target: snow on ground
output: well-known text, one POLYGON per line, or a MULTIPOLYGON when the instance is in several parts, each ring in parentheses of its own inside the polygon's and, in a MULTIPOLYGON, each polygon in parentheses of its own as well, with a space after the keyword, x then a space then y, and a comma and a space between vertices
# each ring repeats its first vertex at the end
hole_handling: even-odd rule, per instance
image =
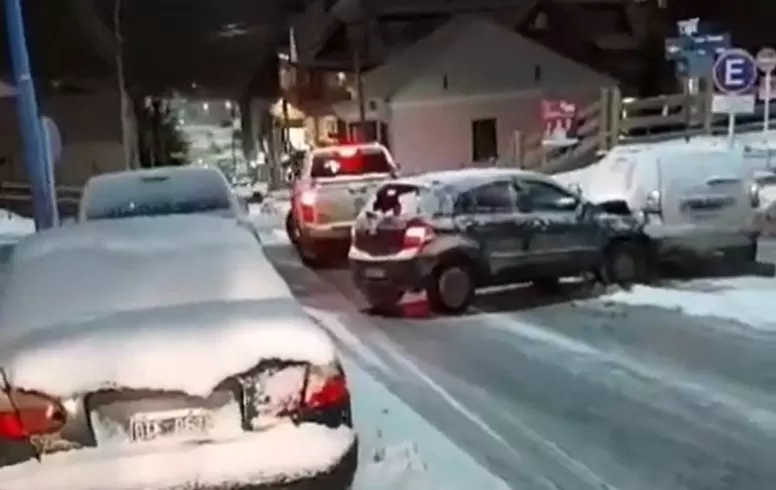
POLYGON ((653 306, 680 310, 686 314, 700 316, 710 316, 737 321, 758 329, 776 331, 776 318, 773 314, 773 302, 776 297, 776 279, 757 277, 740 277, 714 280, 692 281, 682 284, 677 284, 676 288, 636 286, 629 291, 618 291, 602 297, 601 299, 626 305, 653 306))
POLYGON ((283 224, 287 213, 290 208, 290 196, 288 191, 275 191, 268 194, 264 200, 260 203, 250 204, 249 209, 250 220, 259 230, 277 228, 284 229, 283 224))
POLYGON ((24 217, 5 209, 0 209, 0 244, 5 243, 13 243, 25 236, 36 232, 34 220, 24 217))
MULTIPOLYGON (((84 449, 48 455, 39 463, 33 460, 16 466, 0 469, 0 489, 9 490, 112 490, 171 488, 181 488, 188 482, 196 483, 196 489, 201 485, 231 487, 237 483, 257 485, 280 481, 288 477, 302 478, 314 475, 331 468, 353 442, 353 432, 344 428, 331 429, 315 424, 303 424, 299 426, 288 423, 260 432, 245 434, 237 424, 240 436, 228 438, 213 444, 153 444, 153 451, 131 447, 124 443, 97 449, 84 449)), ((233 414, 240 414, 236 406, 233 414)))
POLYGON ((354 422, 360 439, 359 467, 352 490, 505 490, 509 488, 505 483, 488 472, 409 407, 354 363, 346 360, 345 367, 353 397, 354 422))

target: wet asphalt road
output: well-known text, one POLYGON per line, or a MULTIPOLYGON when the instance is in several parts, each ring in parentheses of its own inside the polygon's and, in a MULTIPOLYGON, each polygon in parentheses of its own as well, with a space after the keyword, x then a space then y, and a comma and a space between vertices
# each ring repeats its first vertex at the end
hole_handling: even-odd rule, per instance
MULTIPOLYGON (((597 298, 597 291, 569 289, 569 297, 542 297, 527 287, 481 298, 469 314, 459 317, 431 317, 421 302, 404 306, 404 314, 391 318, 370 316, 344 269, 312 271, 301 265, 289 245, 266 246, 268 255, 295 293, 363 366, 479 462, 515 489, 730 490, 773 490, 776 486, 776 329, 768 332, 719 318, 689 316, 676 309, 624 305, 597 298)), ((711 302, 717 282, 697 282, 692 286, 708 293, 711 302)), ((776 260, 776 245, 762 247, 766 259, 776 260)))

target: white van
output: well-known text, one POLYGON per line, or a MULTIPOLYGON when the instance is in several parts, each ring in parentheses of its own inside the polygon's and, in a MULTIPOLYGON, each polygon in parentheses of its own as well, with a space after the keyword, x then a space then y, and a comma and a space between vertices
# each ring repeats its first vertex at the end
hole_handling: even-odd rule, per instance
POLYGON ((702 146, 678 143, 663 147, 640 145, 617 147, 596 164, 575 172, 554 176, 563 183, 579 189, 588 199, 598 204, 617 205, 643 217, 645 221, 645 233, 655 242, 659 258, 664 259, 691 255, 703 257, 723 253, 741 260, 754 261, 756 257, 758 233, 754 225, 755 212, 759 203, 759 191, 752 167, 746 163, 743 148, 702 146))

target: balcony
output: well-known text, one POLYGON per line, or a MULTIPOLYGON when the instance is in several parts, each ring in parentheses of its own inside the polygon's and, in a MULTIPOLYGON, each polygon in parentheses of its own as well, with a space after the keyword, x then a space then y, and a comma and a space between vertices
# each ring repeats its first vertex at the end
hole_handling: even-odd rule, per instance
POLYGON ((280 77, 281 88, 286 92, 288 100, 305 113, 318 114, 323 111, 327 112, 331 104, 349 99, 352 83, 350 74, 339 72, 306 69, 289 65, 281 68, 280 77))

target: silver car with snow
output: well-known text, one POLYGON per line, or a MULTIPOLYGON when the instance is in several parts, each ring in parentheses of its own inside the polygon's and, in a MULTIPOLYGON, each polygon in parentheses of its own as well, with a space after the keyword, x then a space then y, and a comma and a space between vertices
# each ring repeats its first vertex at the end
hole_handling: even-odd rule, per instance
POLYGON ((357 440, 352 425, 348 383, 331 338, 308 317, 263 254, 253 234, 235 221, 212 216, 192 215, 155 218, 142 217, 88 222, 39 233, 21 242, 13 253, 8 281, 0 305, 0 486, 4 490, 86 490, 294 488, 313 481, 325 488, 348 488, 356 468, 357 440))

